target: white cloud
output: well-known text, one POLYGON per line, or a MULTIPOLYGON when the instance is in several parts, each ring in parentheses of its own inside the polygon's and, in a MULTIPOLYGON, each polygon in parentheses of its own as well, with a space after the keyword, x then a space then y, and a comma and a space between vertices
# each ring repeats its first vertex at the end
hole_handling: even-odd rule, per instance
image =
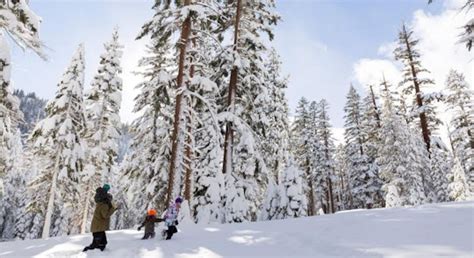
POLYGON ((355 80, 359 83, 364 86, 371 85, 375 86, 374 89, 377 89, 380 84, 382 77, 385 76, 386 80, 390 82, 396 82, 400 81, 401 77, 401 73, 399 68, 390 60, 384 59, 360 59, 354 66, 354 74, 355 80))
MULTIPOLYGON (((433 15, 422 10, 416 11, 413 15, 413 19, 410 25, 413 29, 416 37, 420 39, 418 47, 422 56, 421 60, 423 66, 431 72, 431 76, 435 81, 436 85, 434 89, 438 90, 444 88, 445 79, 450 69, 456 69, 464 73, 471 86, 474 86, 474 64, 473 55, 462 44, 457 44, 458 36, 461 32, 461 28, 467 19, 466 13, 459 11, 459 6, 462 6, 463 1, 457 0, 451 0, 445 2, 445 9, 440 15, 433 15)), ((364 85, 380 81, 382 71, 387 77, 393 83, 398 83, 400 73, 397 68, 400 64, 394 59, 392 54, 397 42, 389 42, 381 45, 378 50, 378 54, 382 57, 379 59, 362 59, 355 63, 353 67, 353 74, 357 82, 364 85)))
MULTIPOLYGON (((465 0, 450 0, 445 2, 443 11, 438 15, 433 15, 422 10, 414 12, 412 20, 410 24, 416 37, 420 40, 417 47, 420 51, 422 65, 431 72, 430 77, 435 80, 435 86, 430 90, 442 90, 445 86, 446 77, 450 69, 455 69, 465 74, 467 80, 471 87, 474 88, 474 61, 473 54, 466 49, 464 45, 458 44, 458 36, 461 32, 461 28, 468 19, 468 14, 459 10, 465 0)), ((400 71, 397 67, 401 64, 394 60, 392 52, 397 42, 383 43, 378 50, 378 54, 382 57, 379 59, 361 59, 353 65, 353 75, 358 83, 365 85, 380 81, 382 71, 392 84, 397 84, 400 80, 400 71)), ((447 123, 450 116, 443 105, 439 105, 438 110, 440 118, 447 123)), ((445 128, 441 128, 441 134, 446 141, 446 133, 445 128)))

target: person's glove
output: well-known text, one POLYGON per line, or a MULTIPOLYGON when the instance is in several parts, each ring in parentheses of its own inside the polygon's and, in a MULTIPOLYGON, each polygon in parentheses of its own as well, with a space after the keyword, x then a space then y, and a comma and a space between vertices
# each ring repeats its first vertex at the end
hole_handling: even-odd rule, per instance
POLYGON ((179 224, 178 221, 175 221, 175 225, 178 225, 179 224))
POLYGON ((140 231, 141 229, 141 227, 138 227, 137 230, 140 231))

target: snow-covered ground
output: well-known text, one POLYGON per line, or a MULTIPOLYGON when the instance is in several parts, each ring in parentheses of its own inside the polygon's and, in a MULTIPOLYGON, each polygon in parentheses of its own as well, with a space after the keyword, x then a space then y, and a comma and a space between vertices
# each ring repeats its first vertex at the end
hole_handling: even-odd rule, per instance
POLYGON ((104 252, 97 250, 81 253, 82 248, 91 241, 91 236, 85 235, 53 238, 46 240, 17 241, 0 243, 0 257, 176 257, 182 258, 195 257, 215 258, 220 257, 400 257, 474 257, 474 202, 462 202, 419 206, 421 207, 349 211, 331 215, 288 220, 224 225, 180 225, 180 231, 170 242, 159 239, 140 241, 142 233, 135 230, 113 231, 108 233, 109 244, 104 252))

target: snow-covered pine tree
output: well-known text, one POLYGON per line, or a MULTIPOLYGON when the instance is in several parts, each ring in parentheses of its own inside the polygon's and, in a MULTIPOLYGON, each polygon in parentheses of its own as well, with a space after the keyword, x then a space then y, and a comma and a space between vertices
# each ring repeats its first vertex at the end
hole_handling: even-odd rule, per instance
POLYGON ((464 170, 459 160, 456 159, 454 162, 454 166, 451 174, 449 180, 450 182, 448 187, 449 195, 449 199, 452 201, 460 201, 467 200, 472 198, 469 188, 464 170))
POLYGON ((85 233, 87 224, 90 220, 92 215, 93 199, 94 190, 101 185, 101 183, 110 182, 111 178, 110 175, 117 158, 118 152, 117 140, 119 139, 120 121, 119 113, 121 104, 122 79, 120 78, 121 70, 120 62, 123 47, 119 42, 118 29, 114 29, 111 41, 104 44, 105 49, 105 53, 101 55, 98 70, 92 81, 90 90, 86 96, 85 100, 86 110, 87 128, 84 136, 87 142, 87 150, 86 163, 81 181, 83 185, 84 203, 83 215, 81 229, 81 233, 85 233))
POLYGON ((454 70, 451 70, 446 81, 446 102, 448 109, 452 115, 450 123, 451 129, 450 137, 452 142, 454 156, 458 159, 465 171, 470 187, 471 192, 474 192, 474 103, 474 94, 470 86, 466 81, 464 75, 454 70))
POLYGON ((0 238, 7 239, 11 239, 15 237, 15 230, 14 232, 16 218, 20 216, 25 203, 26 182, 27 178, 23 156, 23 147, 21 139, 21 134, 19 130, 17 131, 9 144, 10 148, 10 153, 9 153, 11 168, 7 172, 5 179, 5 194, 0 200, 0 238))
POLYGON ((262 142, 262 154, 270 174, 269 176, 273 176, 278 184, 281 182, 280 175, 287 165, 285 163, 290 147, 289 139, 290 129, 288 118, 289 112, 288 103, 285 94, 287 87, 287 80, 281 76, 281 63, 280 58, 275 49, 271 49, 265 65, 266 70, 265 73, 267 86, 266 91, 262 92, 257 98, 263 102, 265 115, 268 120, 266 124, 260 128, 259 134, 262 142))
POLYGON ((371 197, 368 206, 378 208, 384 207, 384 201, 383 194, 381 190, 382 184, 383 184, 379 176, 379 168, 376 160, 378 157, 378 149, 382 141, 380 133, 381 125, 381 114, 378 101, 378 97, 374 92, 373 88, 370 84, 368 95, 363 100, 362 128, 365 136, 363 148, 367 157, 368 167, 367 176, 368 182, 365 190, 367 195, 371 197))
POLYGON ((82 133, 85 128, 85 122, 83 102, 84 68, 84 46, 81 44, 73 57, 70 65, 65 72, 57 90, 55 98, 49 102, 46 108, 47 117, 38 123, 30 138, 33 145, 33 151, 35 156, 45 162, 39 170, 39 174, 31 183, 32 200, 30 211, 41 214, 43 227, 42 234, 43 238, 65 234, 78 233, 80 225, 82 212, 83 195, 81 196, 79 180, 82 174, 84 157, 82 133))
POLYGON ((171 55, 172 51, 169 38, 172 34, 172 30, 168 26, 166 22, 173 14, 171 7, 158 3, 154 6, 156 14, 153 20, 143 26, 142 31, 138 38, 150 35, 151 41, 147 48, 147 55, 140 60, 139 65, 143 70, 141 74, 145 80, 136 86, 140 91, 135 100, 134 112, 138 112, 142 115, 131 124, 131 130, 134 136, 131 144, 130 151, 122 163, 121 170, 122 177, 119 181, 124 184, 124 190, 127 194, 126 205, 130 210, 131 215, 137 223, 147 209, 153 208, 159 211, 164 211, 167 206, 166 200, 169 164, 171 149, 171 134, 173 126, 173 109, 175 98, 173 74, 175 61, 171 55))
POLYGON ((3 194, 3 176, 11 169, 9 153, 11 148, 8 145, 12 140, 16 131, 17 123, 22 119, 22 115, 19 109, 19 101, 13 95, 10 86, 10 72, 11 68, 10 51, 4 35, 4 29, 20 47, 31 49, 41 57, 45 57, 42 50, 42 45, 39 38, 39 28, 40 18, 35 15, 30 9, 26 0, 5 0, 0 2, 0 30, 0 199, 3 194))
POLYGON ((280 210, 282 213, 276 217, 283 218, 295 218, 300 217, 307 216, 307 209, 308 207, 306 195, 304 191, 304 173, 298 167, 295 161, 290 156, 286 162, 286 167, 282 175, 282 182, 281 186, 283 195, 280 204, 280 210))
MULTIPOLYGON (((308 203, 308 215, 311 216, 316 215, 317 198, 321 199, 321 196, 315 196, 315 189, 314 180, 315 178, 312 167, 312 162, 314 158, 314 148, 317 141, 315 138, 316 134, 313 125, 311 115, 309 110, 310 104, 306 98, 302 97, 299 101, 295 113, 295 117, 293 122, 291 134, 292 142, 292 151, 300 169, 304 170, 305 176, 305 191, 307 195, 308 203)), ((317 206, 320 208, 322 203, 317 206)))
POLYGON ((444 202, 448 201, 448 194, 447 190, 448 186, 448 174, 453 166, 453 159, 447 147, 439 137, 432 137, 431 141, 432 143, 432 153, 430 161, 429 179, 429 189, 425 190, 425 191, 430 202, 444 202))
POLYGON ((260 138, 262 131, 268 124, 264 104, 266 99, 265 95, 269 92, 267 84, 264 80, 265 68, 264 58, 266 47, 262 34, 269 34, 271 41, 273 37, 272 30, 279 17, 274 13, 275 5, 273 0, 246 1, 239 0, 228 2, 224 9, 224 13, 233 21, 231 28, 233 44, 220 57, 223 62, 223 66, 230 75, 228 91, 226 93, 228 100, 220 117, 222 122, 226 124, 226 131, 224 145, 224 158, 223 171, 225 175, 226 194, 224 204, 226 211, 226 221, 231 222, 249 221, 257 219, 258 210, 268 178, 266 166, 262 155, 260 138))
POLYGON ((3 194, 3 178, 12 168, 10 153, 11 153, 11 148, 10 144, 14 136, 15 130, 18 124, 19 120, 21 120, 23 116, 19 108, 19 100, 12 94, 10 86, 10 72, 11 68, 10 59, 10 52, 6 41, 2 35, 0 35, 0 200, 3 194))
POLYGON ((369 161, 364 149, 364 145, 366 138, 365 132, 363 129, 363 109, 360 96, 353 86, 351 85, 347 97, 347 101, 344 108, 345 113, 345 130, 344 135, 345 141, 346 161, 348 171, 349 179, 348 183, 351 190, 351 208, 368 208, 372 206, 374 201, 373 193, 366 192, 370 189, 372 182, 372 176, 369 165, 369 161))
POLYGON ((191 34, 192 43, 187 52, 187 63, 186 67, 190 70, 191 80, 187 82, 187 89, 183 94, 188 106, 184 111, 187 125, 186 158, 184 190, 184 197, 189 200, 191 207, 190 215, 192 215, 197 223, 222 223, 224 219, 221 205, 222 197, 221 187, 223 183, 221 167, 222 151, 222 138, 217 117, 218 109, 217 102, 220 98, 218 85, 214 82, 218 69, 212 64, 219 50, 219 41, 211 36, 215 27, 207 21, 214 19, 216 14, 210 4, 192 17, 193 26, 191 34))
POLYGON ((274 179, 270 179, 269 185, 267 189, 266 198, 263 205, 263 209, 261 215, 261 220, 271 220, 302 217, 307 215, 308 204, 307 201, 307 196, 305 192, 305 177, 304 172, 299 169, 298 166, 290 154, 285 162, 286 166, 280 176, 280 183, 276 185, 274 179))
POLYGON ((420 144, 421 140, 421 136, 414 135, 405 120, 397 114, 393 104, 393 98, 389 89, 384 89, 382 94, 384 102, 382 113, 381 135, 383 135, 383 140, 380 146, 378 159, 376 161, 380 168, 380 176, 384 181, 383 189, 385 193, 385 197, 386 207, 395 207, 403 205, 416 205, 425 202, 426 197, 424 191, 422 179, 423 167, 426 169, 429 164, 425 160, 427 151, 425 144, 420 144))
POLYGON ((416 48, 419 40, 415 38, 412 31, 403 24, 399 33, 398 46, 394 51, 395 59, 402 62, 404 66, 403 73, 403 79, 399 85, 404 95, 413 97, 413 105, 410 109, 409 119, 416 121, 416 126, 419 127, 424 141, 426 145, 427 150, 430 151, 430 137, 438 128, 441 122, 436 116, 435 108, 432 103, 438 95, 436 94, 426 94, 426 88, 435 83, 433 80, 422 76, 430 72, 421 65, 421 56, 418 49, 416 48))
POLYGON ((345 155, 345 148, 343 144, 339 144, 336 148, 334 157, 335 163, 335 171, 334 188, 334 194, 336 198, 336 210, 340 211, 341 210, 346 210, 346 208, 350 207, 351 192, 347 183, 348 182, 347 167, 346 161, 348 160, 345 155))
POLYGON ((335 179, 335 167, 334 156, 335 148, 331 131, 330 119, 328 115, 329 109, 329 105, 325 99, 322 99, 317 105, 315 117, 316 140, 318 141, 315 157, 318 158, 313 163, 315 177, 313 180, 316 185, 316 191, 317 195, 324 195, 326 199, 325 200, 327 213, 335 213, 336 209, 333 182, 335 179))
POLYGON ((34 195, 34 191, 30 191, 30 186, 29 182, 38 175, 40 169, 47 160, 37 159, 33 152, 32 144, 31 142, 25 146, 22 159, 23 165, 23 169, 24 181, 21 186, 17 190, 20 197, 18 214, 15 218, 14 231, 14 238, 25 239, 33 239, 41 237, 43 215, 35 210, 31 210, 32 206, 30 204, 34 195))

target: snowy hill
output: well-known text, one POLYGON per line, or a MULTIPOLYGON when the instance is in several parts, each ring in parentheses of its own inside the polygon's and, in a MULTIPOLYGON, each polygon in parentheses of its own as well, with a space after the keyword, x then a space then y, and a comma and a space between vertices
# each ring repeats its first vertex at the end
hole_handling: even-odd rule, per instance
POLYGON ((331 215, 288 220, 238 224, 201 226, 197 225, 180 225, 180 232, 170 241, 156 239, 143 241, 139 239, 143 233, 135 230, 113 231, 108 233, 109 243, 106 251, 102 252, 95 250, 84 254, 79 251, 92 240, 88 235, 53 238, 46 240, 17 241, 0 243, 0 257, 152 257, 156 258, 167 257, 204 257, 208 258, 227 257, 388 257, 433 257, 437 256, 454 257, 472 257, 474 250, 473 226, 474 222, 474 202, 444 204, 428 205, 411 208, 402 208, 350 211, 331 215))

